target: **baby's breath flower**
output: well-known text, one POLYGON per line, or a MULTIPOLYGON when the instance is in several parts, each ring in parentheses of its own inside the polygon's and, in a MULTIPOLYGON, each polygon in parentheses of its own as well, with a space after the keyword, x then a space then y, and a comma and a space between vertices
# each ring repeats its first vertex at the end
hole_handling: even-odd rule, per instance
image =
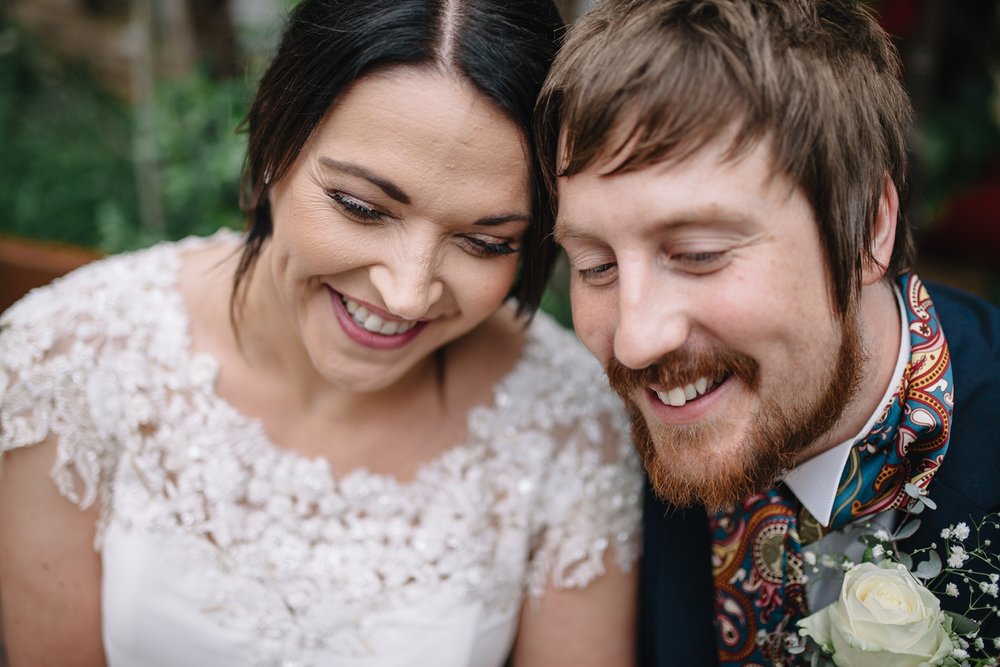
POLYGON ((983 650, 985 646, 983 639, 980 637, 976 637, 974 641, 973 642, 973 646, 979 650, 983 650))
POLYGON ((964 548, 958 545, 953 545, 950 550, 950 554, 947 561, 950 568, 960 568, 970 556, 965 552, 964 548))
POLYGON ((949 539, 951 535, 951 528, 943 528, 940 534, 941 538, 945 539, 949 539))
POLYGON ((959 648, 952 649, 951 656, 957 659, 963 659, 968 658, 968 654, 966 650, 959 648))
POLYGON ((841 565, 842 570, 846 572, 850 570, 855 566, 854 562, 846 558, 841 565))
POLYGON ((994 583, 998 583, 999 580, 1000 582, 1000 574, 995 573, 991 573, 993 574, 990 574, 990 581, 994 583))
POLYGON ((945 594, 952 597, 959 597, 959 590, 956 584, 952 583, 948 583, 945 588, 945 594))
POLYGON ((804 560, 808 565, 812 566, 816 564, 817 560, 816 554, 811 551, 807 551, 803 553, 804 560))
POLYGON ((879 529, 881 530, 876 531, 874 535, 875 539, 885 542, 890 541, 890 536, 888 532, 883 529, 879 529))
POLYGON ((970 534, 970 530, 968 526, 965 522, 960 522, 951 531, 953 536, 959 540, 963 541, 968 538, 970 534))
POLYGON ((876 544, 872 549, 872 557, 878 558, 883 555, 885 551, 884 547, 880 544, 876 544))

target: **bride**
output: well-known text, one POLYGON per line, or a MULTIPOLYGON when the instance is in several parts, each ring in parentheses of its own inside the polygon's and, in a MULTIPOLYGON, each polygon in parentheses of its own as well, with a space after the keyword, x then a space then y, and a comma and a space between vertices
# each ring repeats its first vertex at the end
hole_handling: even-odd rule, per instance
POLYGON ((550 3, 497 0, 306 0, 297 7, 250 110, 244 193, 249 222, 247 234, 219 233, 102 260, 24 298, 0 317, 0 588, 7 646, 12 667, 46 665, 437 665, 594 665, 630 665, 640 477, 622 416, 598 366, 572 337, 536 309, 551 260, 549 205, 538 181, 530 124, 533 101, 554 51, 559 18, 550 3))

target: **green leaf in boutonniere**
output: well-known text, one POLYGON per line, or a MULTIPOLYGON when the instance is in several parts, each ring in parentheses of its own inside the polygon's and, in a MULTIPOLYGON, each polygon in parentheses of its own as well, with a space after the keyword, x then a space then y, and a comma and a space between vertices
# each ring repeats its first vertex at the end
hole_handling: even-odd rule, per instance
POLYGON ((961 635, 971 635, 977 633, 980 628, 980 624, 973 620, 954 612, 946 611, 946 616, 950 622, 950 630, 956 634, 961 635))
POLYGON ((921 561, 913 572, 916 577, 926 580, 935 578, 942 571, 942 562, 940 557, 936 551, 929 551, 927 560, 921 561))

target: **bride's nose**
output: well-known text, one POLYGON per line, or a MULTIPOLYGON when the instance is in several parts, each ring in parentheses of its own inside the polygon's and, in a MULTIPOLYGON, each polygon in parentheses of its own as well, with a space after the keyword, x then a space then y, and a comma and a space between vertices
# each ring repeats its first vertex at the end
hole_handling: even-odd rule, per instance
POLYGON ((387 310, 397 317, 409 320, 416 320, 425 317, 430 308, 440 299, 443 293, 443 284, 439 275, 440 264, 437 243, 432 239, 411 239, 406 244, 392 250, 387 257, 370 268, 370 280, 379 293, 387 310))

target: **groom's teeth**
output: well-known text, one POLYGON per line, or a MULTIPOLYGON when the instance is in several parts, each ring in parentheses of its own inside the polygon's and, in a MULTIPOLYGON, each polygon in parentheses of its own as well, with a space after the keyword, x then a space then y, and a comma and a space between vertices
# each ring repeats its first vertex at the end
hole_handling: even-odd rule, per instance
POLYGON ((408 331, 418 324, 418 321, 406 322, 385 320, 377 314, 371 313, 363 306, 343 296, 341 298, 347 311, 357 323, 368 331, 382 335, 398 335, 408 331))
POLYGON ((668 391, 656 391, 657 396, 662 403, 675 407, 682 407, 689 401, 694 399, 704 394, 709 389, 717 385, 716 381, 703 377, 698 379, 693 383, 686 384, 682 387, 678 386, 673 388, 668 391))

